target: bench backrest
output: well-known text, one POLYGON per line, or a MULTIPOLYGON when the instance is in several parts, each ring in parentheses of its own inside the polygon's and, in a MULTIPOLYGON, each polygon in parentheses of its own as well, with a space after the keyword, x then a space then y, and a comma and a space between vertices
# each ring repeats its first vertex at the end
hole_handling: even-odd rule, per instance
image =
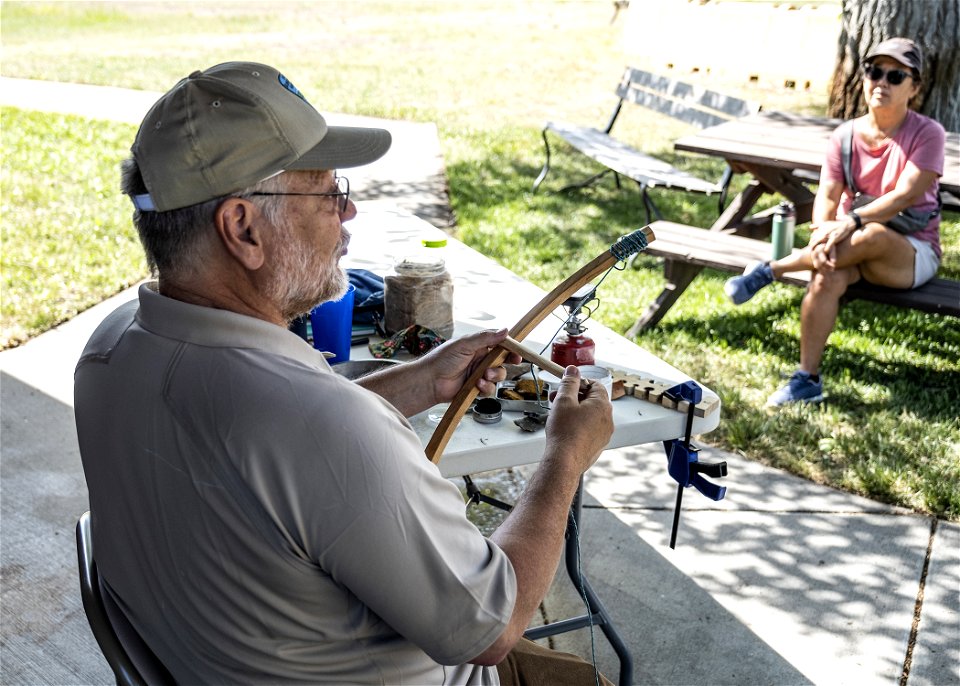
POLYGON ((702 128, 719 124, 755 113, 761 109, 759 103, 747 101, 644 71, 628 67, 616 90, 621 103, 625 100, 660 112, 702 128))

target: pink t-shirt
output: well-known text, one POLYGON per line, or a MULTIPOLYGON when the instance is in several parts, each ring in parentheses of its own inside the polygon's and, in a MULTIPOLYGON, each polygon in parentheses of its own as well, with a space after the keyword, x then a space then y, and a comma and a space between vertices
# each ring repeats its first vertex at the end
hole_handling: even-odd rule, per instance
MULTIPOLYGON (((894 137, 876 149, 869 149, 857 134, 853 138, 851 166, 853 177, 860 192, 874 196, 881 196, 893 190, 908 160, 921 170, 935 171, 939 178, 943 172, 945 152, 945 130, 938 122, 913 111, 908 111, 907 117, 894 137)), ((844 182, 841 148, 841 141, 845 127, 841 126, 832 133, 823 174, 826 180, 844 182)), ((910 235, 930 243, 939 258, 942 254, 939 238, 940 214, 931 220, 926 228, 910 235)), ((931 211, 939 206, 939 182, 931 185, 917 203, 913 207, 922 211, 931 211)), ((850 211, 853 193, 846 186, 840 203, 844 214, 850 211)))

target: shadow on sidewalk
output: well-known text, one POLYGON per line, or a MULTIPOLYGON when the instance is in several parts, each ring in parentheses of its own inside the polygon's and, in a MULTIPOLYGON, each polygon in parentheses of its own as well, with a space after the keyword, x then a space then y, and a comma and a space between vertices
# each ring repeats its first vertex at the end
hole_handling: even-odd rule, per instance
POLYGON ((2 573, 3 639, 0 681, 5 684, 108 684, 114 681, 112 672, 104 660, 91 633, 80 601, 75 534, 76 519, 88 508, 87 492, 77 445, 73 409, 5 372, 0 375, 0 404, 2 423, 3 458, 0 467, 0 488, 2 527, 0 554, 2 573))
MULTIPOLYGON (((615 513, 603 509, 585 508, 581 532, 583 570, 633 655, 635 684, 808 684, 813 683, 751 628, 725 608, 695 581, 672 564, 659 549, 638 537, 635 528, 620 520, 615 513)), ((589 658, 595 648, 597 664, 603 674, 615 682, 620 668, 618 659, 599 628, 594 628, 592 643, 589 628, 554 637, 554 647, 589 658)), ((562 568, 545 602, 551 621, 583 614, 583 604, 562 568)), ((670 528, 671 512, 646 513, 642 517, 649 526, 670 528)), ((689 540, 683 544, 692 548, 702 543, 689 540)))

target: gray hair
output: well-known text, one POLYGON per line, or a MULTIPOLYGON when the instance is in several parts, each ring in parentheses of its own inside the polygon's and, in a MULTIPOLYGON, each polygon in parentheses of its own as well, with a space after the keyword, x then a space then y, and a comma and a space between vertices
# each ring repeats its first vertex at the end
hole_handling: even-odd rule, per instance
MULTIPOLYGON (((155 274, 171 275, 189 273, 205 266, 215 211, 227 198, 236 197, 249 199, 257 205, 271 223, 278 224, 282 216, 281 206, 282 196, 251 197, 254 192, 282 192, 286 190, 286 183, 281 176, 274 176, 235 193, 182 208, 163 212, 134 210, 133 219, 151 271, 155 274)), ((124 194, 132 196, 148 192, 140 170, 134 158, 130 157, 121 163, 121 189, 124 194)))

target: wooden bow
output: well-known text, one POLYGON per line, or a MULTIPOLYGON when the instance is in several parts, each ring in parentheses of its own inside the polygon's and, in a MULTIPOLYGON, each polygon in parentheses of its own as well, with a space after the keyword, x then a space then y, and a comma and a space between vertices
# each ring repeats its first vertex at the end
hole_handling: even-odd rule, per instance
MULTIPOLYGON (((575 272, 546 295, 510 329, 509 336, 521 342, 547 316, 580 288, 619 262, 642 250, 656 238, 648 225, 621 238, 606 251, 575 272)), ((479 393, 477 383, 488 368, 500 365, 508 353, 504 348, 498 346, 492 349, 477 366, 450 404, 434 432, 425 450, 426 455, 433 463, 437 463, 465 412, 479 393)))

